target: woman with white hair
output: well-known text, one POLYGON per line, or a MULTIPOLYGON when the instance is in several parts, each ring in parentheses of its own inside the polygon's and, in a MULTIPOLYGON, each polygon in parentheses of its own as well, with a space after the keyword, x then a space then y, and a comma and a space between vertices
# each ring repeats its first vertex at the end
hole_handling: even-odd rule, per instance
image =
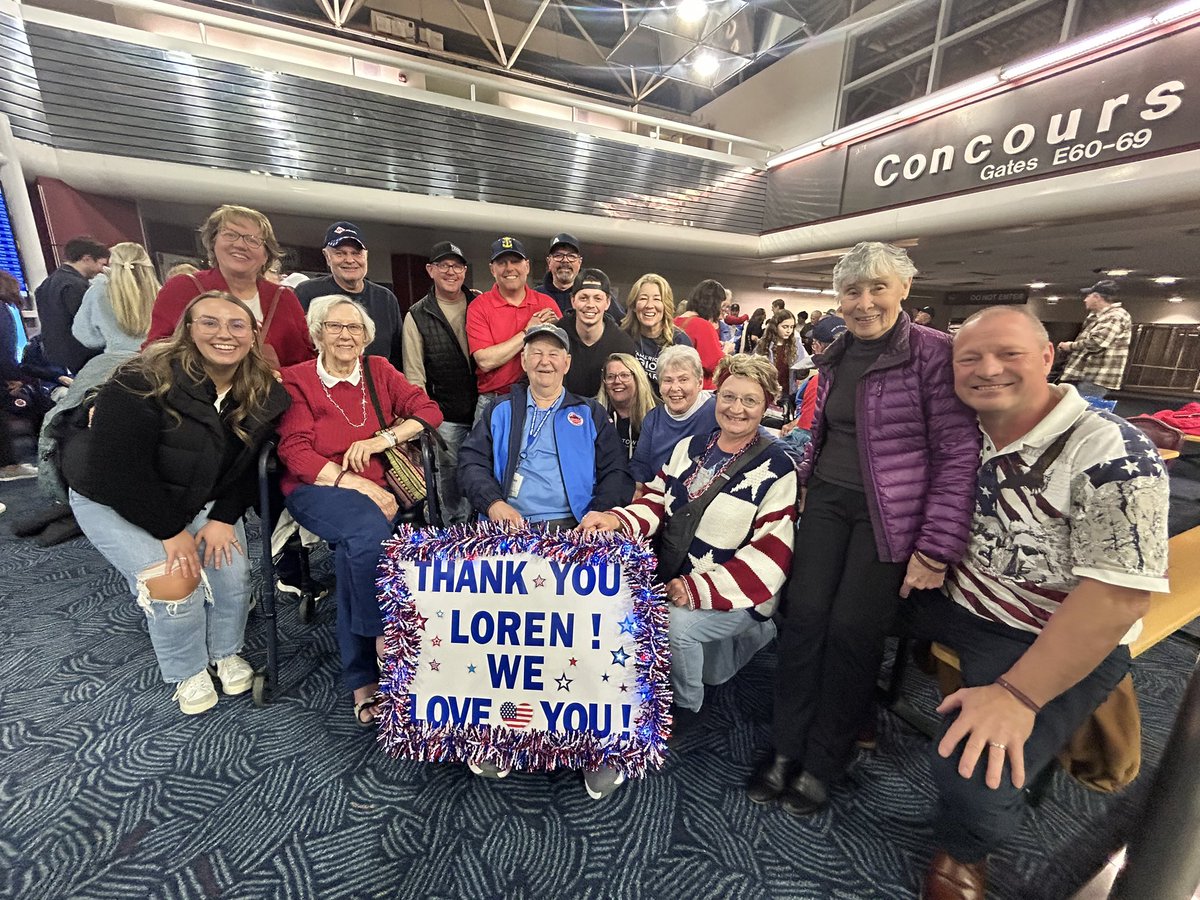
POLYGON ((779 800, 786 813, 810 815, 827 805, 828 787, 843 776, 852 754, 855 736, 869 714, 885 640, 901 603, 912 590, 939 588, 949 566, 961 558, 967 545, 981 439, 975 416, 955 395, 949 336, 915 326, 901 308, 917 271, 904 249, 878 242, 862 242, 839 260, 832 275, 846 329, 818 357, 819 382, 812 433, 799 474, 806 491, 784 609, 776 672, 773 747, 757 767, 747 788, 750 799, 761 804, 779 800))
POLYGON ((337 635, 346 683, 353 693, 356 722, 365 727, 373 726, 383 626, 375 591, 375 573, 382 542, 391 535, 398 502, 386 485, 383 451, 417 437, 424 428, 435 430, 443 421, 441 411, 422 389, 409 383, 384 357, 362 355, 375 333, 374 322, 360 304, 341 294, 313 299, 307 315, 309 331, 318 351, 317 359, 286 368, 281 377, 294 402, 280 424, 279 456, 287 470, 281 482, 287 506, 298 523, 333 545, 337 583, 337 635))
POLYGON ((711 393, 702 389, 704 375, 700 357, 695 348, 688 346, 672 346, 664 349, 658 359, 658 376, 663 405, 650 410, 644 418, 638 443, 630 462, 630 471, 638 485, 648 483, 668 460, 679 441, 699 435, 709 435, 716 429, 715 400, 711 393))

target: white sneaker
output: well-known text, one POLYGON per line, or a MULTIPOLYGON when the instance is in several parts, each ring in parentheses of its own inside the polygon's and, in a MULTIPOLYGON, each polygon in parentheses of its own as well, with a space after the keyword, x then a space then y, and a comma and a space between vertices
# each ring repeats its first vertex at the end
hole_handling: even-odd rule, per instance
POLYGON ((254 671, 251 665, 238 655, 232 655, 217 661, 215 666, 216 676, 221 683, 223 692, 227 695, 237 695, 248 691, 253 683, 254 671))
POLYGON ((596 771, 584 771, 583 778, 588 795, 594 800, 600 800, 610 795, 626 781, 625 774, 608 767, 604 767, 596 771))
POLYGON ((474 761, 468 761, 468 768, 475 775, 487 778, 496 779, 502 779, 508 776, 511 770, 507 768, 501 768, 493 763, 484 760, 474 761))
POLYGON ((1 502, 0 503, 0 515, 1 515, 5 512, 7 508, 5 504, 1 502))
POLYGON ((23 479, 36 478, 38 474, 38 470, 35 466, 25 463, 17 463, 11 465, 0 467, 0 482, 10 481, 23 479))
POLYGON ((178 700, 181 711, 185 714, 192 715, 201 713, 213 707, 218 701, 218 696, 208 672, 207 668, 179 683, 172 699, 178 700))

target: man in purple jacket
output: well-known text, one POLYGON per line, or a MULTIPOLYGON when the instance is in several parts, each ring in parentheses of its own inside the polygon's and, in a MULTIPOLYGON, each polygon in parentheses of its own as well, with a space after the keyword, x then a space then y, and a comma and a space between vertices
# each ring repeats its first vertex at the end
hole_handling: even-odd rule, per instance
POLYGON ((937 710, 945 716, 932 767, 939 794, 934 830, 938 847, 921 894, 927 900, 982 900, 986 893, 985 856, 1019 829, 1026 806, 1022 786, 1034 779, 1130 670, 1128 643, 1138 636, 1151 592, 1166 592, 1168 480, 1159 453, 1142 432, 1114 415, 1093 411, 1073 386, 1047 384, 1054 351, 1043 325, 1021 307, 995 307, 969 317, 954 339, 955 392, 977 414, 984 438, 969 544, 964 558, 952 565, 941 590, 915 591, 901 611, 907 633, 946 644, 959 654, 964 688, 947 697, 937 710))

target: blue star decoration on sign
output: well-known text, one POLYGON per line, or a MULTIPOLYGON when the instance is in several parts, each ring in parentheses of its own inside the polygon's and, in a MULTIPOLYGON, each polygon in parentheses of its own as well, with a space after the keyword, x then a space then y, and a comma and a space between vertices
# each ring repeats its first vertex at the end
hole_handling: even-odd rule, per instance
POLYGON ((568 678, 564 672, 559 678, 555 679, 558 686, 558 690, 570 692, 570 685, 573 681, 573 679, 568 678))
POLYGON ((623 648, 609 652, 612 654, 612 665, 621 665, 623 668, 630 655, 623 648))
POLYGON ((633 636, 635 635, 636 623, 631 616, 627 615, 624 619, 620 620, 619 624, 621 633, 633 636))
POLYGON ((610 677, 607 673, 603 673, 601 677, 602 682, 608 683, 607 682, 609 681, 610 677))
POLYGON ((474 674, 476 671, 476 667, 474 664, 470 664, 466 667, 469 674, 474 674))

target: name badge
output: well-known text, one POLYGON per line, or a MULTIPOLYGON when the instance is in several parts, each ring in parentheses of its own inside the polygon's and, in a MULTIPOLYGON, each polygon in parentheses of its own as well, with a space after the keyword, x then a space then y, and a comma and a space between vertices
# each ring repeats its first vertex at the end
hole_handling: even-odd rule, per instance
POLYGON ((523 476, 520 472, 516 472, 513 477, 508 495, 509 499, 513 499, 517 498, 523 482, 523 476))

